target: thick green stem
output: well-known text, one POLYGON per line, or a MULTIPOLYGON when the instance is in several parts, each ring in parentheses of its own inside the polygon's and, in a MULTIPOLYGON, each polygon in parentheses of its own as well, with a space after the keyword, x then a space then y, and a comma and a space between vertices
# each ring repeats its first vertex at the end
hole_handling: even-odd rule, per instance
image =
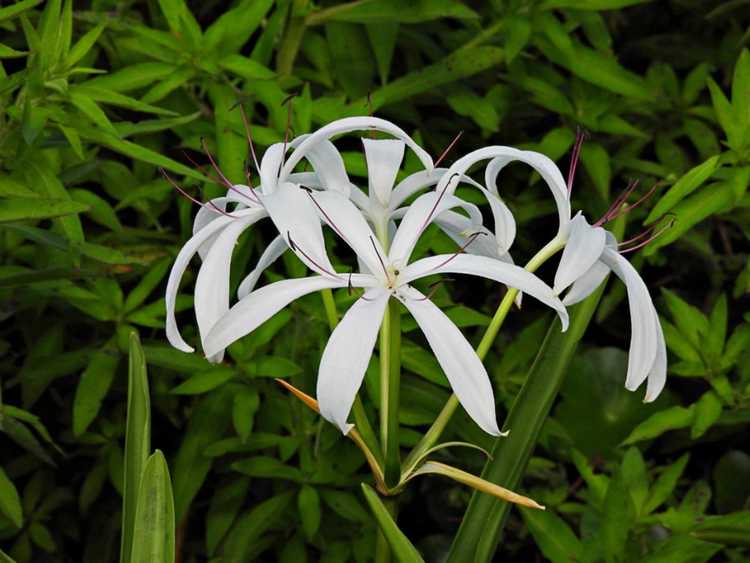
MULTIPOLYGON (((454 393, 449 398, 436 419, 426 433, 410 453, 405 463, 407 467, 415 460, 436 444, 442 433, 458 407, 459 403, 454 393)), ((476 350, 480 359, 484 360, 496 338, 509 312, 518 293, 518 289, 510 288, 504 296, 482 338, 476 350)), ((560 238, 556 237, 541 249, 527 264, 524 269, 532 273, 551 257, 555 255, 564 245, 564 241, 560 238)))
POLYGON ((388 486, 394 486, 398 483, 400 476, 399 429, 398 415, 400 388, 400 347, 401 339, 399 303, 395 299, 391 299, 386 310, 380 332, 380 376, 381 404, 380 421, 381 443, 385 458, 385 481, 388 486))
POLYGON ((292 74, 293 66, 303 38, 306 28, 305 18, 304 14, 307 9, 308 0, 294 0, 288 24, 284 32, 281 44, 277 54, 276 66, 279 75, 284 76, 292 74))

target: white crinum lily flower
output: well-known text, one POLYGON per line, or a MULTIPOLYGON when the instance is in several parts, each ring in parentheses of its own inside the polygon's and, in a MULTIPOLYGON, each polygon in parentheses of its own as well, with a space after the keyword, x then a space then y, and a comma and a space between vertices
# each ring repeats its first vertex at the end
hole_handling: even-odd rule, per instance
MULTIPOLYGON (((300 186, 329 189, 348 196, 351 188, 341 156, 329 139, 333 136, 359 130, 373 130, 391 134, 412 149, 427 169, 432 169, 432 158, 402 130, 390 122, 376 117, 345 118, 331 123, 311 134, 301 136, 288 143, 276 143, 267 149, 259 165, 261 184, 258 190, 242 185, 233 185, 218 171, 228 191, 225 197, 214 199, 200 209, 195 219, 192 238, 181 249, 170 273, 166 294, 166 333, 171 345, 187 353, 194 350, 181 336, 175 318, 176 298, 180 281, 192 257, 198 252, 203 262, 197 276, 194 303, 200 337, 205 350, 205 338, 214 323, 229 310, 229 279, 231 259, 235 244, 242 233, 263 218, 270 217, 280 234, 266 248, 255 267, 239 285, 238 294, 240 298, 251 292, 263 271, 288 249, 288 241, 303 241, 304 245, 293 248, 298 257, 314 271, 333 272, 326 250, 318 212, 300 186), (294 167, 305 158, 313 167, 313 173, 294 173, 294 167), (293 151, 285 160, 287 150, 293 151), (234 208, 228 211, 230 203, 234 208)), ((223 349, 207 356, 210 361, 222 361, 223 349)))
POLYGON ((369 362, 388 301, 392 297, 400 300, 418 323, 443 369, 455 393, 471 418, 488 433, 499 436, 492 387, 485 369, 475 352, 458 329, 439 308, 410 284, 416 280, 440 273, 463 273, 491 279, 518 288, 556 310, 566 328, 568 320, 566 309, 543 281, 519 267, 486 257, 460 254, 434 256, 408 263, 419 237, 434 216, 462 203, 458 198, 434 192, 422 195, 412 204, 400 223, 387 254, 357 207, 339 192, 325 191, 311 195, 326 221, 351 248, 367 269, 367 273, 351 274, 335 274, 322 270, 316 276, 281 281, 259 288, 241 300, 215 324, 205 341, 206 354, 214 354, 255 329, 293 300, 323 288, 350 287, 365 288, 365 292, 346 313, 331 336, 320 363, 317 392, 321 414, 346 433, 350 428, 346 420, 369 362))
POLYGON ((554 280, 554 290, 557 294, 570 287, 563 300, 566 305, 572 305, 586 298, 602 283, 611 270, 625 284, 628 297, 631 326, 631 338, 625 387, 633 392, 647 379, 645 402, 654 401, 665 386, 667 362, 665 342, 659 319, 647 287, 635 268, 620 254, 615 236, 599 226, 591 226, 580 212, 572 220, 568 240, 563 252, 554 280))

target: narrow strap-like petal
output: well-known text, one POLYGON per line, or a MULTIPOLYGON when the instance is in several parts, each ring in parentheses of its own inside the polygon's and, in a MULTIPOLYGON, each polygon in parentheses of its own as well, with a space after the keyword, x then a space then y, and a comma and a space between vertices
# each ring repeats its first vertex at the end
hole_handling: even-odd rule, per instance
POLYGON ((362 138, 367 165, 370 199, 378 201, 383 208, 388 208, 392 190, 404 156, 405 143, 397 139, 372 139, 362 138))
POLYGON ((456 197, 445 193, 431 192, 420 196, 408 207, 392 241, 389 253, 389 257, 391 262, 403 265, 407 263, 418 240, 423 232, 435 218, 447 210, 462 206, 466 202, 456 197))
POLYGON ((311 148, 306 155, 318 177, 321 185, 324 189, 336 191, 348 197, 351 184, 341 155, 334 145, 329 140, 323 140, 311 148))
POLYGON ((437 168, 430 170, 422 170, 412 174, 403 179, 393 190, 390 199, 389 207, 390 211, 394 211, 400 206, 409 198, 417 193, 437 184, 440 179, 447 170, 446 168, 437 168))
POLYGON ((504 259, 500 254, 495 235, 482 225, 477 226, 470 218, 450 210, 442 213, 435 219, 435 224, 456 243, 459 248, 464 248, 464 252, 499 259, 504 259))
POLYGON ((500 436, 500 430, 497 424, 493 389, 485 368, 474 350, 460 331, 446 315, 428 299, 416 289, 404 287, 400 289, 397 295, 417 322, 444 372, 455 394, 469 416, 486 432, 495 436, 500 436))
POLYGON ((368 270, 380 279, 385 280, 387 275, 383 268, 386 258, 386 253, 370 228, 360 210, 347 198, 337 192, 321 192, 312 195, 323 218, 331 227, 354 251, 359 259, 365 264, 368 270))
POLYGON ((306 156, 308 150, 322 140, 331 138, 337 135, 357 131, 380 131, 390 134, 406 143, 416 155, 427 169, 433 169, 433 161, 427 152, 422 148, 407 134, 400 128, 386 120, 374 117, 349 117, 332 122, 316 131, 299 144, 286 161, 280 175, 280 180, 284 181, 293 170, 296 165, 306 156))
POLYGON ((666 346, 662 328, 658 316, 654 308, 654 320, 657 337, 657 348, 656 357, 652 368, 648 375, 647 389, 644 402, 652 402, 658 397, 664 388, 666 383, 667 367, 667 357, 666 346))
POLYGON ((284 156, 285 143, 275 143, 267 148, 263 155, 260 165, 260 171, 261 185, 262 193, 267 195, 275 191, 279 183, 279 171, 281 167, 284 156))
POLYGON ((655 314, 653 304, 648 289, 638 273, 628 261, 615 251, 606 247, 602 255, 602 260, 624 283, 627 291, 631 323, 631 336, 626 381, 625 385, 627 389, 633 391, 647 378, 653 367, 656 359, 658 346, 658 331, 654 319, 655 314))
POLYGON ((251 273, 246 276, 238 286, 237 295, 238 299, 241 299, 250 293, 254 288, 263 272, 279 258, 288 248, 286 240, 282 235, 278 235, 265 249, 258 260, 256 266, 251 273))
MULTIPOLYGON (((265 215, 265 211, 258 209, 256 213, 250 216, 235 220, 226 226, 220 233, 206 255, 197 276, 194 294, 194 304, 198 328, 201 339, 205 347, 205 337, 218 319, 229 310, 229 291, 231 259, 238 237, 248 228, 265 215)), ((223 350, 208 359, 216 363, 222 360, 223 350)))
POLYGON ((553 293, 550 287, 535 275, 520 267, 487 257, 464 254, 453 255, 439 255, 421 259, 407 266, 401 273, 400 279, 401 283, 408 283, 414 280, 431 275, 447 273, 455 273, 472 275, 494 280, 519 290, 530 295, 556 311, 560 318, 563 332, 568 328, 568 314, 564 305, 553 293))
POLYGON ((582 275, 577 278, 565 295, 562 301, 565 306, 570 306, 578 303, 586 298, 594 292, 604 281, 607 276, 610 272, 610 268, 601 261, 597 261, 582 275))
POLYGON ((457 160, 443 176, 435 189, 439 191, 448 185, 451 177, 456 174, 463 174, 474 164, 484 160, 493 159, 486 171, 486 181, 488 189, 496 191, 495 179, 498 173, 504 166, 513 161, 520 161, 529 165, 539 173, 548 185, 556 202, 559 218, 560 231, 567 229, 570 218, 570 204, 565 180, 554 162, 544 155, 533 151, 524 151, 505 146, 489 146, 472 152, 457 160))
POLYGON ((599 259, 605 246, 606 235, 604 229, 590 226, 580 212, 572 220, 568 239, 563 251, 555 276, 553 290, 557 295, 588 271, 599 259))
POLYGON ((318 276, 311 277, 287 279, 264 286, 252 292, 237 303, 220 319, 216 322, 204 341, 204 351, 207 356, 211 356, 224 349, 237 340, 248 334, 293 301, 307 294, 327 288, 342 287, 346 286, 346 277, 335 279, 318 276))
POLYGON ((278 186, 272 193, 262 196, 261 200, 269 215, 281 235, 285 237, 288 243, 293 242, 295 246, 290 245, 297 256, 312 270, 322 275, 328 275, 334 271, 325 249, 323 233, 317 210, 306 192, 302 189, 290 183, 285 183, 278 186))
POLYGON ((317 384, 317 396, 321 415, 336 425, 346 434, 352 426, 347 424, 347 418, 368 366, 390 295, 384 287, 369 289, 363 297, 354 303, 343 317, 329 338, 320 362, 317 384))

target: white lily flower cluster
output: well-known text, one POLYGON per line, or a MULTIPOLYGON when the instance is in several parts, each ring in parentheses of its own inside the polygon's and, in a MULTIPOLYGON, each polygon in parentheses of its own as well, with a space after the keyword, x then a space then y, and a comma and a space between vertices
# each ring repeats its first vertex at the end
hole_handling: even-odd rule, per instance
POLYGON ((321 414, 345 433, 352 427, 346 422, 371 357, 389 299, 398 299, 416 320, 465 411, 487 433, 499 435, 493 391, 486 369, 463 334, 429 298, 412 286, 412 282, 436 274, 460 273, 491 279, 527 294, 555 310, 565 331, 569 320, 565 305, 580 301, 602 283, 610 269, 626 283, 630 304, 632 336, 626 388, 633 390, 648 378, 646 400, 653 400, 665 385, 666 359, 663 335, 648 290, 636 271, 617 251, 617 242, 599 226, 589 226, 580 214, 571 220, 569 191, 557 166, 543 154, 501 146, 486 147, 464 156, 448 168, 435 168, 431 157, 398 126, 373 116, 340 119, 311 134, 268 147, 259 165, 260 186, 233 185, 227 181, 227 194, 204 205, 196 215, 192 237, 180 251, 168 279, 166 333, 171 344, 181 351, 193 352, 180 334, 174 314, 180 280, 195 253, 202 259, 194 290, 194 305, 202 348, 210 361, 221 362, 226 347, 248 334, 297 298, 328 288, 363 288, 364 294, 349 308, 327 343, 319 366, 317 394, 321 414), (539 173, 550 189, 558 208, 559 231, 548 247, 565 247, 553 288, 532 273, 514 264, 509 253, 517 230, 513 215, 498 194, 497 176, 512 161, 525 162, 539 173), (239 236, 263 218, 269 218, 279 232, 239 287, 236 304, 230 304, 230 261, 239 236), (351 183, 342 157, 330 139, 353 131, 382 132, 392 139, 362 139, 367 165, 368 193, 351 183), (262 272, 289 249, 314 273, 308 277, 283 280, 256 288, 262 272), (458 244, 457 253, 410 260, 419 237, 433 222, 458 244), (327 226, 357 255, 359 273, 341 273, 332 265, 324 243, 323 228, 327 226), (460 182, 482 191, 491 208, 494 230, 485 227, 479 208, 453 195, 460 182), (415 154, 424 168, 395 183, 407 148, 415 154), (487 160, 484 186, 465 175, 472 164, 487 160), (311 165, 311 172, 294 172, 303 159, 311 165), (557 295, 570 286, 563 301, 557 295))

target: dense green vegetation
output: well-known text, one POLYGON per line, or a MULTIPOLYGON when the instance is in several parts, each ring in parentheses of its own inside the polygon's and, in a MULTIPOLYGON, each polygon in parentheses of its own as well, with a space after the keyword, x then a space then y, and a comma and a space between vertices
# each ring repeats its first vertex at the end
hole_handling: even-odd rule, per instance
MULTIPOLYGON (((529 300, 521 314, 511 313, 485 360, 504 422, 526 378, 550 377, 534 408, 515 407, 511 434, 538 441, 532 454, 510 441, 496 443, 459 411, 443 438, 477 443, 495 456, 466 448, 444 449, 434 457, 473 473, 482 472, 548 506, 546 512, 512 508, 477 492, 467 514, 472 489, 440 477, 419 477, 396 500, 403 553, 417 548, 426 561, 491 561, 498 540, 497 561, 745 561, 750 555, 750 118, 750 10, 744 1, 528 0, 469 2, 454 0, 319 2, 304 0, 22 0, 0 8, 0 561, 114 561, 120 556, 124 509, 124 547, 138 561, 209 561, 370 561, 384 514, 364 458, 354 444, 273 381, 278 376, 313 394, 318 361, 331 329, 323 302, 317 294, 304 297, 232 347, 219 366, 169 347, 164 332, 166 276, 198 209, 159 173, 160 167, 202 201, 225 191, 206 177, 203 140, 231 181, 244 183, 248 148, 239 104, 247 111, 257 149, 345 116, 374 114, 398 123, 436 157, 462 132, 446 161, 487 144, 505 144, 544 152, 566 172, 577 129, 586 132, 572 206, 598 218, 632 178, 641 180, 636 198, 657 183, 655 194, 617 224, 628 239, 658 222, 672 226, 631 259, 648 285, 662 320, 670 359, 666 392, 653 404, 623 389, 630 326, 624 286, 612 279, 602 294, 572 309, 573 337, 548 330, 554 314, 529 300)), ((405 452, 418 441, 450 395, 448 383, 411 319, 403 321, 400 439, 405 452)), ((501 192, 519 223, 513 258, 523 263, 555 232, 555 205, 538 176, 515 164, 502 177, 501 192)), ((460 279, 437 288, 433 298, 477 345, 504 292, 497 284, 460 279)), ((268 223, 242 235, 231 264, 235 288, 274 233, 268 223)), ((338 141, 353 181, 367 185, 361 143, 354 135, 338 141)), ((177 301, 183 335, 196 341, 190 278, 177 301)), ((380 399, 374 360, 361 395, 368 418, 375 421, 380 399)), ((305 275, 305 266, 289 253, 265 274, 265 281, 305 275)), ((417 251, 453 252, 456 245, 431 226, 417 251)), ((345 289, 334 292, 339 315, 355 300, 345 289)), ((482 198, 468 190, 460 194, 480 205, 482 198)), ((539 274, 550 281, 554 266, 544 266, 539 274)))

